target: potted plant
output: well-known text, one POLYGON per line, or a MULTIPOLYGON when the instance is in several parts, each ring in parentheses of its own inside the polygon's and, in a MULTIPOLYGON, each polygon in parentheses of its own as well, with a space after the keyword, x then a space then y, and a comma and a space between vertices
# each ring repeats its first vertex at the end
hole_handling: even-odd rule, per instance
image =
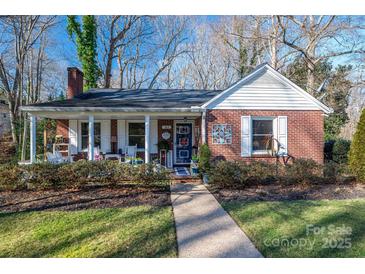
POLYGON ((200 147, 199 152, 199 169, 202 175, 204 184, 208 183, 208 174, 207 174, 210 168, 210 159, 211 153, 209 148, 207 144, 204 144, 200 147))

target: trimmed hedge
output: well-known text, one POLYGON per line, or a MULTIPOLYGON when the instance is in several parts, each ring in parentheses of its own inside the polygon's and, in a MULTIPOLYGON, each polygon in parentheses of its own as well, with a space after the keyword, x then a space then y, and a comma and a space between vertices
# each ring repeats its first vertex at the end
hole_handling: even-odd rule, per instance
POLYGON ((249 163, 234 161, 219 161, 212 167, 209 173, 209 183, 214 186, 220 188, 226 188, 241 189, 250 185, 255 185, 275 183, 279 183, 284 185, 291 184, 310 184, 333 183, 341 183, 354 181, 352 176, 343 176, 348 174, 348 170, 347 166, 343 164, 341 165, 334 162, 331 162, 321 165, 310 159, 299 159, 301 158, 295 160, 292 164, 286 166, 273 164, 261 161, 257 161, 249 163))
POLYGON ((53 165, 48 163, 36 164, 27 166, 9 165, 0 165, 0 190, 37 189, 42 189, 77 188, 87 185, 94 184, 102 184, 114 186, 118 184, 137 184, 143 186, 161 187, 166 188, 169 184, 169 172, 153 164, 145 164, 134 166, 127 164, 121 164, 116 161, 90 161, 83 160, 68 164, 53 165))

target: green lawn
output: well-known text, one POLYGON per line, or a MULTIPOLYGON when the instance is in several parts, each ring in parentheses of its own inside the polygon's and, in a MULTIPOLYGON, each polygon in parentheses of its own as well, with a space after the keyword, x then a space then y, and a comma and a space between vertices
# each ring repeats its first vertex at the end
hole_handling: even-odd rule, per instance
POLYGON ((255 244, 265 257, 365 257, 365 199, 358 199, 354 200, 343 200, 301 201, 265 202, 229 202, 223 203, 224 208, 228 211, 255 244), (324 228, 323 233, 314 234, 312 229, 307 235, 307 225, 312 225, 318 228, 324 228), (345 228, 350 226, 352 230, 350 235, 345 233, 350 232, 345 228), (338 248, 348 246, 348 242, 352 243, 350 248, 338 248))
POLYGON ((176 257, 177 253, 175 233, 172 211, 171 207, 161 207, 135 206, 135 207, 112 209, 94 209, 75 211, 52 211, 17 213, 0 213, 0 257, 176 257))

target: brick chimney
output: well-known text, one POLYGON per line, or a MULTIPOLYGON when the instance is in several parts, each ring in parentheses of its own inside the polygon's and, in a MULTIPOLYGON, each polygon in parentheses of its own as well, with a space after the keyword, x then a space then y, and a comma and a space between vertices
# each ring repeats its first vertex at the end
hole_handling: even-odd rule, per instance
POLYGON ((80 70, 76 67, 69 67, 68 69, 67 67, 68 75, 68 82, 67 95, 67 99, 71 99, 78 95, 82 94, 83 90, 83 74, 81 70, 80 70))

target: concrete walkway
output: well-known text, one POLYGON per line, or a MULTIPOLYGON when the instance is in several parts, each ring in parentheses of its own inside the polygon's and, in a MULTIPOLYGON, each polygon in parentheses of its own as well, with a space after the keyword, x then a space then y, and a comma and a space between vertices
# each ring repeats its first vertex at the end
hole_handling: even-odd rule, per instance
POLYGON ((179 257, 188 257, 195 258, 199 257, 208 258, 258 258, 262 256, 245 234, 217 201, 213 195, 201 184, 176 183, 171 186, 171 197, 176 227, 179 257))

